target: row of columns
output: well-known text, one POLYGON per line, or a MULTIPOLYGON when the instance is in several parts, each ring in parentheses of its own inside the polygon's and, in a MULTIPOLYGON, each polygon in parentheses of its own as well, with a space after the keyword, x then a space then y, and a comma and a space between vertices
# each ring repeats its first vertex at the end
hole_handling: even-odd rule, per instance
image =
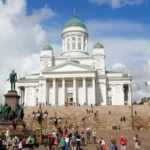
MULTIPOLYGON (((78 103, 77 98, 77 85, 76 78, 73 78, 73 99, 75 103, 78 103)), ((83 99, 85 103, 88 103, 87 94, 87 89, 86 78, 83 78, 83 93, 84 99, 83 99)), ((65 78, 62 78, 62 100, 64 105, 66 101, 66 94, 67 94, 65 90, 66 86, 65 88, 65 78)), ((53 101, 55 101, 55 105, 58 105, 58 101, 56 95, 56 80, 57 79, 53 78, 53 101)), ((95 104, 95 78, 92 78, 92 82, 93 96, 93 100, 94 100, 93 104, 95 104)))
MULTIPOLYGON (((23 102, 27 105, 30 106, 30 104, 34 105, 36 106, 35 88, 36 87, 32 87, 32 98, 30 97, 29 99, 28 94, 28 87, 25 87, 23 93, 21 89, 19 91, 21 98, 22 104, 23 102), (31 101, 32 99, 32 103, 31 101), (29 102, 30 100, 30 103, 29 102)), ((44 104, 49 101, 48 98, 48 91, 49 87, 47 86, 46 79, 43 83, 39 83, 39 90, 38 97, 39 103, 44 103, 44 104)), ((53 78, 52 85, 53 83, 53 88, 52 86, 53 91, 51 103, 55 105, 58 105, 57 90, 56 78, 53 78)), ((62 104, 65 105, 66 99, 67 98, 66 95, 67 94, 65 88, 66 90, 65 78, 62 78, 62 104)), ((80 103, 77 100, 77 79, 75 78, 73 78, 73 101, 76 103, 80 103)), ((87 87, 86 78, 83 78, 83 101, 86 103, 88 103, 87 91, 87 87)), ((93 96, 93 105, 95 102, 95 78, 92 78, 92 82, 93 96)))

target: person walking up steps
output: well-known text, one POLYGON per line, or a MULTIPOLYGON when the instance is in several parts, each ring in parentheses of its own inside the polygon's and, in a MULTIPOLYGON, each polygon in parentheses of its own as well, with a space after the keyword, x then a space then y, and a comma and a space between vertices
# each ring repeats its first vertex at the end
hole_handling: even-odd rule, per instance
POLYGON ((93 142, 93 144, 96 144, 96 133, 95 128, 92 132, 93 142))

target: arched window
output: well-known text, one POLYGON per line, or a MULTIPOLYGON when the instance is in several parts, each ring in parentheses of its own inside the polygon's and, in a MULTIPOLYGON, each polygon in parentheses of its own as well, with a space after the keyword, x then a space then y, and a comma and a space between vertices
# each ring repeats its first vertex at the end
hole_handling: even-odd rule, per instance
POLYGON ((74 37, 72 37, 72 49, 76 49, 76 38, 74 37))
POLYGON ((81 38, 78 38, 78 49, 81 50, 81 38))
POLYGON ((70 39, 68 37, 67 42, 67 50, 70 50, 70 39))
POLYGON ((75 49, 75 43, 72 43, 72 49, 75 49))

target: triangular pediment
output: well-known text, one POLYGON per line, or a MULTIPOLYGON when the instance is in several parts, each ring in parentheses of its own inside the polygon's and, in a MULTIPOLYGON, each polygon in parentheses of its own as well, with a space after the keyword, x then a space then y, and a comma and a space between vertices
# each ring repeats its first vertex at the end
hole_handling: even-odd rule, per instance
POLYGON ((64 63, 63 63, 59 65, 55 66, 51 68, 48 68, 42 71, 42 73, 46 73, 50 72, 54 73, 52 72, 84 72, 91 71, 95 71, 95 69, 94 69, 89 66, 90 67, 79 64, 71 62, 66 62, 64 63))

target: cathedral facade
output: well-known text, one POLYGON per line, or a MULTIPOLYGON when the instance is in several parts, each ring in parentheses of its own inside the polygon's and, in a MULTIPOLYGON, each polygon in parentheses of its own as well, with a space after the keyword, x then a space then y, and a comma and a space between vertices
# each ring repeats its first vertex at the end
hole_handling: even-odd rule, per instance
POLYGON ((105 54, 103 45, 98 41, 93 47, 92 55, 90 56, 88 53, 88 35, 87 29, 84 23, 76 17, 75 12, 73 18, 66 23, 62 32, 62 53, 60 57, 55 57, 53 49, 48 43, 42 48, 40 56, 40 72, 36 74, 27 75, 24 77, 19 79, 17 83, 17 87, 19 88, 19 93, 21 97, 21 102, 28 106, 36 106, 40 104, 53 106, 57 105, 61 106, 66 104, 70 105, 72 104, 89 105, 93 104, 102 105, 131 105, 131 89, 130 87, 132 78, 128 72, 124 74, 110 71, 106 70, 105 61, 105 54))

